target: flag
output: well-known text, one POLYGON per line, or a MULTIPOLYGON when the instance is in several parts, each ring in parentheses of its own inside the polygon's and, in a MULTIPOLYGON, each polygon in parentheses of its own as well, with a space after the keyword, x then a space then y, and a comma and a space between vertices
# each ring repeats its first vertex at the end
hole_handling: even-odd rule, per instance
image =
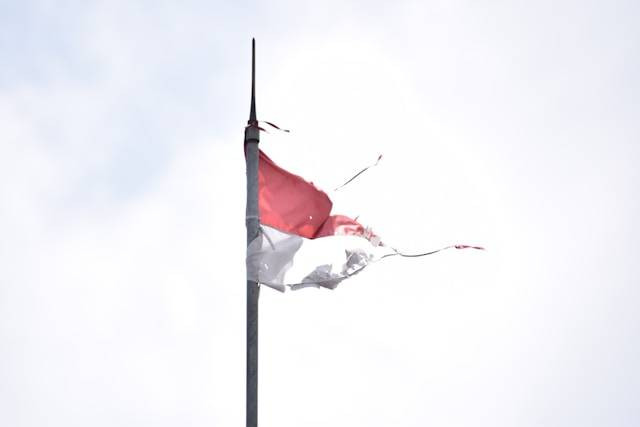
MULTIPOLYGON (((247 266, 248 280, 260 283, 281 291, 287 288, 296 289, 312 286, 334 289, 341 281, 360 272, 372 262, 391 256, 418 257, 430 255, 448 249, 485 249, 479 246, 457 244, 418 254, 406 254, 383 243, 377 235, 354 219, 344 215, 331 214, 333 205, 327 194, 302 178, 279 167, 263 152, 259 150, 258 179, 258 203, 260 222, 260 233, 249 245, 247 253, 247 266)), ((365 168, 348 181, 347 184, 367 169, 365 168)))
POLYGON ((376 235, 352 218, 342 215, 332 215, 332 202, 327 194, 302 178, 279 167, 263 152, 259 150, 258 185, 258 199, 260 222, 260 234, 249 244, 247 259, 248 279, 282 291, 288 286, 293 289, 310 286, 334 288, 343 280, 361 271, 374 259, 376 248, 381 248, 381 241, 376 235))

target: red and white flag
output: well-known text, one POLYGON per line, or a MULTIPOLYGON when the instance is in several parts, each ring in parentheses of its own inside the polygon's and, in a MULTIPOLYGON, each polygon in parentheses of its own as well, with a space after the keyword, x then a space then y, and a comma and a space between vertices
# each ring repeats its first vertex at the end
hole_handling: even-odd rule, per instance
POLYGON ((336 287, 339 282, 363 269, 374 257, 374 249, 380 246, 380 239, 355 220, 346 216, 331 214, 332 203, 327 194, 302 178, 281 168, 259 150, 259 208, 261 231, 257 238, 248 246, 247 267, 249 279, 282 291, 288 286, 294 289, 309 286, 336 287))
POLYGON ((352 218, 342 215, 331 215, 332 203, 327 194, 302 178, 281 168, 259 150, 259 188, 258 192, 260 223, 260 234, 248 245, 247 262, 248 279, 282 291, 288 286, 293 289, 311 286, 333 289, 343 280, 361 271, 372 262, 390 256, 397 255, 411 257, 429 255, 448 248, 464 249, 469 248, 484 249, 476 246, 454 245, 421 254, 407 255, 383 244, 378 236, 352 218))

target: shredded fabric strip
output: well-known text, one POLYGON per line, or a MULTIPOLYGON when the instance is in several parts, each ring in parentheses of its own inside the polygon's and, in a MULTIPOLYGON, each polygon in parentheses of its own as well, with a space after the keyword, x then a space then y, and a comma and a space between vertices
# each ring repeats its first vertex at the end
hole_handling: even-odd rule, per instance
POLYGON ((308 239, 263 225, 259 236, 251 242, 248 249, 247 264, 248 279, 265 285, 282 292, 288 287, 293 290, 309 287, 321 287, 333 289, 344 280, 360 272, 373 263, 392 256, 413 257, 420 257, 434 254, 449 249, 466 249, 470 248, 484 250, 482 247, 465 245, 452 245, 421 254, 406 254, 382 244, 375 245, 359 236, 335 236, 331 238, 315 239, 308 239))

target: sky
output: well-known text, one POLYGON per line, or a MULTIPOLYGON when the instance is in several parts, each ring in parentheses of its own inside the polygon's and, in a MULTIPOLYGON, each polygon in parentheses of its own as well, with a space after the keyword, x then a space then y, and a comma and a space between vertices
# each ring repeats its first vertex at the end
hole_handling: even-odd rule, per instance
POLYGON ((334 290, 308 289, 283 294, 264 287, 260 295, 259 425, 264 426, 637 426, 640 422, 640 265, 638 255, 640 132, 636 103, 640 95, 640 6, 634 1, 503 1, 293 2, 40 1, 0 2, 0 424, 4 426, 244 426, 245 346, 245 176, 242 140, 249 109, 251 37, 257 40, 257 115, 293 131, 262 134, 261 147, 278 164, 329 191, 383 154, 383 162, 333 197, 342 214, 357 216, 390 243, 411 253, 454 243, 481 244, 487 251, 450 251, 419 259, 390 259, 373 265, 334 290))

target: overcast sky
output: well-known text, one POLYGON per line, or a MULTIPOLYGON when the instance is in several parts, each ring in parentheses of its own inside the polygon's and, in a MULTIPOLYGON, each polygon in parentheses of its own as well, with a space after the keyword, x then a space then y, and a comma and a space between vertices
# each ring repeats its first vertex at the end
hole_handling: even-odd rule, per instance
POLYGON ((454 243, 481 244, 489 251, 451 251, 420 259, 388 259, 334 289, 309 289, 281 294, 265 287, 260 298, 259 420, 261 426, 636 426, 640 424, 640 256, 640 190, 640 78, 640 6, 634 1, 448 1, 350 2, 336 1, 254 2, 82 2, 48 1, 0 2, 0 425, 5 426, 244 426, 245 348, 245 177, 242 138, 249 110, 251 36, 257 39, 257 116, 292 130, 291 134, 263 134, 260 147, 277 163, 329 190, 383 154, 381 164, 334 197, 338 213, 356 216, 390 243, 411 253, 454 243))

